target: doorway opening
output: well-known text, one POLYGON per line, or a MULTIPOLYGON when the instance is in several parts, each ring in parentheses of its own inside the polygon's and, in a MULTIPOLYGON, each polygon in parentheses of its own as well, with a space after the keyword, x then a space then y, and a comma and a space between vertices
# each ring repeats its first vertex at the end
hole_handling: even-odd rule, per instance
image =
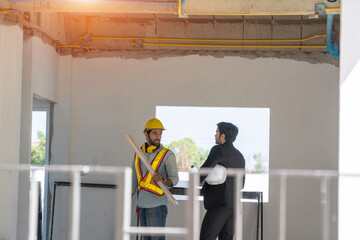
POLYGON ((40 187, 39 196, 38 228, 37 240, 46 239, 46 229, 47 209, 48 177, 48 173, 44 170, 45 166, 49 164, 49 151, 50 141, 49 143, 50 130, 51 110, 52 104, 48 101, 40 99, 33 97, 32 120, 31 143, 31 165, 38 168, 43 169, 34 172, 30 177, 30 182, 37 181, 40 187))

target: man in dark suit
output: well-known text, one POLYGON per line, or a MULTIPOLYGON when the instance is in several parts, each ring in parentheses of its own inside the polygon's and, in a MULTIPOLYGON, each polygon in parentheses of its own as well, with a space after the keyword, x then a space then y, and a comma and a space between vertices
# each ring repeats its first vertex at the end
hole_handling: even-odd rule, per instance
MULTIPOLYGON (((204 206, 207 211, 203 220, 200 235, 200 240, 215 240, 218 236, 220 240, 229 240, 233 238, 235 232, 234 227, 234 200, 235 188, 234 190, 235 181, 234 177, 227 177, 224 183, 215 185, 211 185, 205 181, 206 176, 202 176, 200 179, 201 183, 205 180, 202 190, 202 194, 204 195, 204 206)), ((212 148, 207 159, 201 168, 213 168, 218 165, 228 168, 238 168, 243 170, 245 167, 245 161, 243 156, 240 151, 233 146, 233 142, 234 142, 238 133, 238 128, 231 123, 224 122, 220 122, 216 131, 215 140, 217 145, 212 148)), ((242 180, 244 185, 245 176, 242 180)))

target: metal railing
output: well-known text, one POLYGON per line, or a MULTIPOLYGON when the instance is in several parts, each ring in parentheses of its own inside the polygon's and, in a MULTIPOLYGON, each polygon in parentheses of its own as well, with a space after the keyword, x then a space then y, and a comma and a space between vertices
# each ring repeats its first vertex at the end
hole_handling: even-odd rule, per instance
MULTIPOLYGON (((71 208, 68 221, 68 228, 69 230, 67 239, 72 240, 80 240, 80 217, 81 195, 81 174, 86 174, 90 172, 95 173, 108 174, 117 176, 117 186, 122 186, 117 188, 117 203, 116 220, 117 224, 116 239, 130 239, 130 233, 128 230, 130 227, 131 203, 131 178, 132 170, 128 167, 110 167, 90 166, 68 165, 56 165, 41 167, 36 167, 29 165, 0 165, 0 171, 9 171, 13 172, 18 171, 27 171, 33 173, 43 169, 48 172, 54 172, 71 173, 71 198, 70 202, 71 208)), ((28 240, 35 240, 37 236, 38 208, 38 197, 39 187, 36 182, 31 182, 30 186, 29 223, 28 240)))
MULTIPOLYGON (((81 174, 97 173, 117 176, 117 189, 116 226, 115 239, 129 240, 131 235, 135 234, 181 236, 185 239, 198 239, 199 235, 200 217, 199 186, 199 176, 209 173, 209 169, 189 173, 189 187, 187 192, 188 198, 186 205, 186 227, 139 227, 131 226, 131 192, 132 172, 130 167, 113 167, 91 166, 67 165, 53 165, 41 168, 48 172, 55 172, 70 173, 71 179, 70 211, 68 217, 68 240, 80 240, 80 234, 81 180, 81 174)), ((340 174, 336 171, 320 170, 289 170, 271 170, 268 175, 279 177, 280 183, 279 194, 280 198, 279 205, 280 218, 279 227, 279 240, 286 240, 286 212, 287 201, 286 186, 289 178, 306 178, 319 179, 321 183, 320 193, 321 191, 322 240, 330 240, 330 224, 329 220, 330 216, 330 209, 329 182, 332 178, 345 177, 360 177, 360 174, 340 174)), ((38 211, 38 200, 39 185, 33 182, 30 185, 29 224, 29 229, 28 240, 35 240, 37 235, 38 211)), ((241 240, 243 233, 242 227, 243 217, 243 205, 241 201, 235 201, 235 228, 236 230, 234 239, 241 240)), ((234 169, 228 169, 227 174, 234 177, 235 181, 235 199, 242 199, 242 193, 240 189, 244 172, 234 169)), ((41 169, 30 165, 0 165, 0 174, 4 171, 24 171, 35 172, 41 169)))

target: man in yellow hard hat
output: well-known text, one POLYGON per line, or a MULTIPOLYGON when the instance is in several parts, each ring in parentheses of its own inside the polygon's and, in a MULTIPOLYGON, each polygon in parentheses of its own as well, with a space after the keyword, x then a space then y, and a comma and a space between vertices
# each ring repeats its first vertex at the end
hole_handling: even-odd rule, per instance
MULTIPOLYGON (((175 154, 161 144, 162 131, 165 130, 162 123, 156 117, 148 121, 145 126, 143 131, 146 141, 141 148, 155 172, 153 177, 147 170, 136 154, 133 166, 133 193, 137 192, 137 205, 139 212, 140 226, 144 226, 165 227, 168 209, 168 199, 157 183, 162 182, 169 188, 170 188, 177 184, 179 180, 175 154)), ((144 236, 143 240, 164 240, 165 236, 144 236)))

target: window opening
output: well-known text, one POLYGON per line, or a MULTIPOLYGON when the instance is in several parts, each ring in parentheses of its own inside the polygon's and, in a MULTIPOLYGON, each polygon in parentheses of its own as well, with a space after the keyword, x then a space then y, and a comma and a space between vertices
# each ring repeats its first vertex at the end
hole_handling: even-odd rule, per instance
POLYGON ((216 124, 223 121, 234 123, 239 129, 239 133, 233 145, 243 154, 246 161, 246 179, 245 186, 243 191, 252 191, 263 192, 264 202, 268 202, 269 168, 269 141, 270 119, 270 108, 244 108, 222 107, 198 107, 176 106, 156 106, 156 117, 161 120, 167 130, 163 133, 162 144, 172 150, 176 155, 179 171, 180 180, 177 187, 186 187, 188 180, 188 172, 199 168, 206 159, 210 150, 215 144, 215 133, 217 126, 216 124))

